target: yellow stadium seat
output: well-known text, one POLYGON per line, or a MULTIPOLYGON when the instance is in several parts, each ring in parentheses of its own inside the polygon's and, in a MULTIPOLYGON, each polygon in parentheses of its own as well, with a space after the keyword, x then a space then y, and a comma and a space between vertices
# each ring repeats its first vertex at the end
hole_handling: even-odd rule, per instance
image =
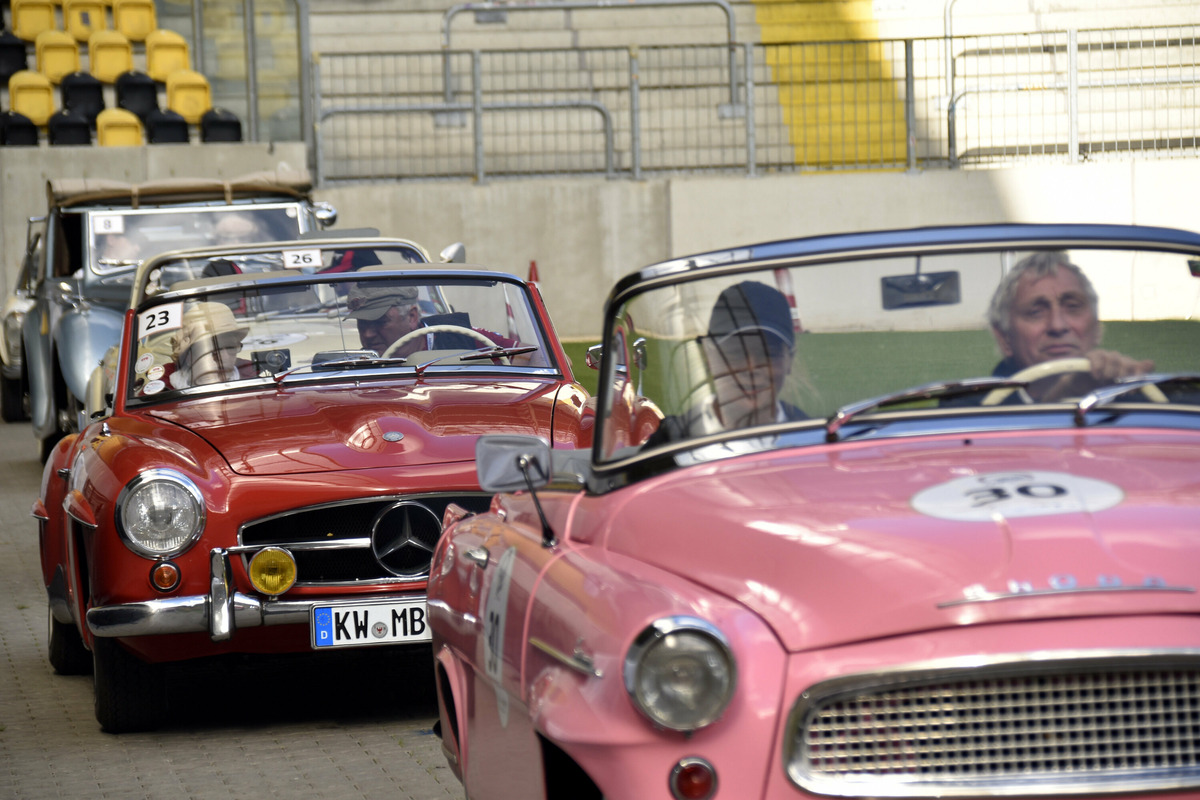
POLYGON ((59 84, 64 76, 80 70, 80 56, 76 41, 69 33, 57 30, 46 30, 38 35, 35 45, 35 58, 37 70, 48 78, 55 85, 59 84))
POLYGON ((108 29, 107 7, 104 0, 63 0, 63 9, 64 29, 78 42, 87 42, 90 36, 94 31, 108 29))
POLYGON ((148 35, 158 27, 155 6, 153 0, 111 0, 114 27, 126 35, 130 41, 141 42, 145 40, 148 35))
POLYGON ((11 0, 10 7, 12 32, 23 40, 33 42, 42 31, 57 29, 57 17, 56 6, 52 0, 11 0))
POLYGON ((204 113, 212 108, 211 89, 208 80, 202 74, 192 70, 178 70, 167 76, 166 87, 167 108, 180 114, 190 124, 197 124, 204 113))
POLYGON ((11 109, 27 117, 37 126, 44 127, 54 110, 54 87, 45 75, 31 70, 22 70, 10 77, 8 86, 9 92, 9 105, 11 109))
POLYGON ((89 61, 89 71, 102 82, 112 84, 118 76, 133 69, 133 54, 132 47, 127 37, 117 30, 101 30, 93 33, 89 39, 88 47, 89 61))
POLYGON ((147 73, 158 82, 165 83, 167 75, 180 69, 191 69, 188 42, 178 33, 168 29, 157 29, 147 36, 145 42, 147 73))
POLYGON ((109 108, 101 111, 96 120, 96 143, 102 146, 138 146, 144 144, 144 133, 141 121, 133 112, 118 108, 109 108))

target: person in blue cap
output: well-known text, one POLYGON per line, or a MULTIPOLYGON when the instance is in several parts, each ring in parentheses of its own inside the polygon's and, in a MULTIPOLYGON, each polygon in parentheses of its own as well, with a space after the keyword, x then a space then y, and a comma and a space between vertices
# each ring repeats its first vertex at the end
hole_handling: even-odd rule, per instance
POLYGON ((650 446, 711 433, 809 418, 802 410, 780 398, 784 384, 792 368, 795 336, 790 307, 784 295, 777 289, 760 282, 747 280, 728 287, 720 293, 711 311, 706 334, 698 338, 707 366, 712 396, 683 414, 665 417, 657 430, 646 442, 650 446))

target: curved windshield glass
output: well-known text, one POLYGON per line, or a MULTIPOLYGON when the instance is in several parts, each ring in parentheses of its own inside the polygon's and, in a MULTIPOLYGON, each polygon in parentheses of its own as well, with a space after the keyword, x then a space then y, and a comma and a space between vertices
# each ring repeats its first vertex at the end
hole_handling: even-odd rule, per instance
MULTIPOLYGON (((426 373, 558 368, 525 286, 516 281, 434 274, 399 278, 380 271, 350 275, 328 270, 306 274, 291 270, 262 273, 244 272, 173 281, 172 291, 159 294, 139 307, 130 365, 129 398, 140 401, 163 398, 178 390, 222 391, 255 383, 282 385, 356 370, 356 380, 369 380, 362 370, 384 377, 403 369, 426 373)), ((199 260, 163 263, 163 273, 193 274, 202 265, 199 260)))
MULTIPOLYGON (((714 434, 739 433, 782 423, 825 428, 831 439, 844 421, 880 410, 1002 406, 1079 400, 1098 387, 1154 374, 1200 373, 1200 266, 1189 256, 1147 251, 1081 249, 888 256, 737 272, 692 270, 650 283, 615 309, 601 402, 601 461, 621 459, 714 434)), ((1195 403, 1200 393, 1195 382, 1176 379, 1118 396, 1119 401, 1195 403)), ((773 439, 758 437, 752 447, 772 446, 773 439)))
POLYGON ((232 245, 257 242, 292 240, 305 230, 301 203, 265 205, 211 206, 191 206, 183 208, 96 211, 88 215, 90 262, 95 271, 104 273, 126 269, 163 252, 213 245, 232 245))

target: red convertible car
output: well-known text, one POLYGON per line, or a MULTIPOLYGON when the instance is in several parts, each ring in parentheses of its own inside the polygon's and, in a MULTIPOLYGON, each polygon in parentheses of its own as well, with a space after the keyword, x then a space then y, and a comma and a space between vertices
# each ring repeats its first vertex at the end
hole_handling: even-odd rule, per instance
POLYGON ((486 510, 489 498, 479 487, 474 463, 475 441, 486 432, 521 432, 569 448, 590 444, 590 412, 535 285, 504 273, 431 264, 422 248, 403 239, 326 239, 177 251, 150 259, 138 268, 121 340, 88 382, 89 425, 53 448, 35 507, 49 607, 49 661, 59 674, 94 672, 96 718, 109 733, 151 728, 163 721, 170 664, 204 656, 335 651, 351 647, 430 647, 424 589, 446 507, 486 510))
POLYGON ((443 750, 470 798, 653 800, 869 798, 1200 798, 1200 234, 1135 226, 1014 225, 918 229, 823 236, 701 254, 647 267, 619 282, 607 301, 593 449, 571 451, 520 433, 481 437, 476 458, 483 488, 499 492, 486 514, 454 508, 433 559, 428 595, 443 750))

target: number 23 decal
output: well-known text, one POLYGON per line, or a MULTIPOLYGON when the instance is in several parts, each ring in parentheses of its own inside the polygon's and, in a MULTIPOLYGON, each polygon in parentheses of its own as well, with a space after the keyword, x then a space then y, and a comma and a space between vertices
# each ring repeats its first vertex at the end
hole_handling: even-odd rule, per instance
POLYGON ((141 313, 139 317, 139 338, 176 329, 181 327, 182 303, 171 303, 159 306, 141 313))

